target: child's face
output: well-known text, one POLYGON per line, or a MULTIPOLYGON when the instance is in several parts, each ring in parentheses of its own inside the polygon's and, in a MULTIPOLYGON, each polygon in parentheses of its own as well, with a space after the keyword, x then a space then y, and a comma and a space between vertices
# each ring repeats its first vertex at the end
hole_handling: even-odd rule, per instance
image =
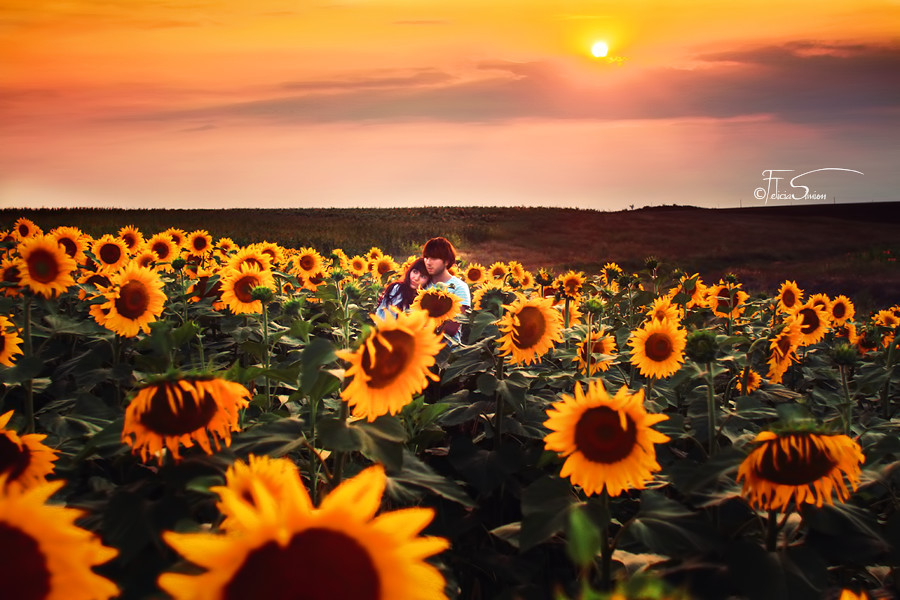
POLYGON ((410 273, 410 282, 413 288, 418 288, 425 284, 428 280, 428 276, 422 273, 416 269, 412 269, 410 273))

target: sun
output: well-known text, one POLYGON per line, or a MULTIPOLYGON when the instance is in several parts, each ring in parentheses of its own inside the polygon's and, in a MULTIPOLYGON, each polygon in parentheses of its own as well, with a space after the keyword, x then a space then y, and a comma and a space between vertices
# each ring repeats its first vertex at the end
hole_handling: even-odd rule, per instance
POLYGON ((594 57, 601 58, 606 57, 608 53, 608 44, 604 41, 596 41, 591 48, 591 52, 594 57))

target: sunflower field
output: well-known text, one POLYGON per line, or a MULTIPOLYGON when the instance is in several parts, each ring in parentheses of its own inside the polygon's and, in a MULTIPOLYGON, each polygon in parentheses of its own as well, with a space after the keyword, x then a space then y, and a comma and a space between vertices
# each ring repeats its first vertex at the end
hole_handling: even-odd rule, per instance
POLYGON ((702 274, 680 272, 651 257, 637 274, 610 262, 597 273, 530 271, 517 261, 453 265, 472 292, 468 311, 439 286, 421 290, 409 312, 373 316, 379 293, 419 256, 393 257, 374 247, 364 254, 262 242, 241 245, 203 230, 147 232, 129 225, 97 237, 63 226, 47 231, 24 216, 0 236, 0 596, 19 599, 373 599, 545 599, 894 598, 900 589, 900 371, 900 304, 859 313, 851 298, 802 289, 791 279, 766 293, 745 289, 735 275, 704 283, 702 274), (460 344, 437 332, 447 319, 462 324, 460 344))

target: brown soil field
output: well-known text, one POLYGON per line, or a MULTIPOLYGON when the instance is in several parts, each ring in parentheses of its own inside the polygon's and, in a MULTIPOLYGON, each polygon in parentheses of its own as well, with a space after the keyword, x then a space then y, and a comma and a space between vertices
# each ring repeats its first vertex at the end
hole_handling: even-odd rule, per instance
POLYGON ((648 256, 659 258, 663 274, 675 268, 700 273, 705 281, 713 282, 726 273, 736 273, 748 292, 772 294, 785 279, 795 280, 807 293, 846 294, 861 308, 882 308, 900 302, 900 203, 855 204, 713 209, 680 206, 667 206, 612 212, 576 209, 455 207, 388 209, 233 209, 229 210, 0 209, 0 229, 10 228, 18 217, 28 217, 46 231, 61 224, 75 226, 94 236, 116 232, 123 225, 135 225, 148 235, 172 226, 189 231, 205 229, 215 237, 230 237, 241 244, 267 240, 290 247, 311 246, 325 253, 338 246, 353 255, 377 246, 401 259, 417 252, 427 238, 443 234, 456 244, 463 259, 488 265, 495 261, 518 261, 533 271, 543 266, 556 273, 572 268, 595 274, 606 262, 615 262, 630 271, 641 271, 648 256))

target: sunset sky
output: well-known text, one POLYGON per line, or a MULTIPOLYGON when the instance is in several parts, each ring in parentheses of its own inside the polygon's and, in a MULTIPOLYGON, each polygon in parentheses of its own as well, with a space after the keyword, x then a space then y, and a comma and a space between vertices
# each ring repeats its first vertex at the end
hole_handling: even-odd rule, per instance
POLYGON ((567 206, 611 210, 665 204, 724 207, 813 202, 809 199, 769 199, 774 190, 791 192, 790 178, 832 203, 900 200, 900 2, 883 0, 730 2, 466 0, 245 0, 76 0, 64 1, 4 0, 0 6, 0 207, 317 207, 487 205, 567 206), (610 46, 607 57, 592 57, 591 46, 602 39, 610 46), (765 170, 780 170, 779 181, 764 179, 765 170))

